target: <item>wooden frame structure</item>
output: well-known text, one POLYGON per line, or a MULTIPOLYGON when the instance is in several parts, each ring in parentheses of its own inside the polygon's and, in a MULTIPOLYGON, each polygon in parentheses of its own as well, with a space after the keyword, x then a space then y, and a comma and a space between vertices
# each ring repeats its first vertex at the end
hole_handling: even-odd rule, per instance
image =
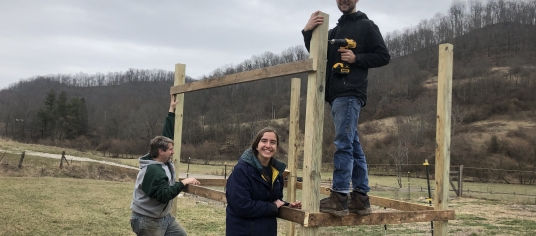
MULTIPOLYGON (((447 209, 449 184, 448 180, 450 159, 450 115, 452 79, 452 44, 440 44, 440 49, 438 85, 438 100, 436 164, 436 189, 434 197, 434 207, 373 196, 370 197, 371 204, 383 207, 400 210, 395 212, 374 212, 368 216, 360 216, 352 213, 344 217, 336 217, 326 213, 319 213, 319 194, 329 194, 329 190, 320 186, 321 158, 321 146, 323 134, 325 73, 325 65, 327 50, 327 40, 329 20, 329 15, 321 12, 324 17, 324 23, 314 30, 310 50, 310 59, 264 68, 233 74, 209 80, 198 81, 185 84, 185 64, 175 64, 175 81, 174 86, 170 88, 170 94, 175 95, 179 102, 176 107, 175 134, 175 149, 177 153, 181 153, 184 100, 184 93, 193 91, 290 75, 307 72, 308 76, 306 114, 304 147, 303 182, 296 182, 297 174, 296 166, 297 150, 296 137, 298 133, 300 79, 292 78, 291 97, 291 107, 289 135, 288 167, 290 171, 287 183, 287 195, 289 201, 295 201, 295 189, 302 189, 302 210, 285 207, 281 207, 278 217, 290 221, 287 230, 287 235, 295 235, 293 222, 300 224, 302 235, 318 235, 318 227, 331 226, 378 225, 434 221, 436 226, 436 235, 447 235, 448 220, 455 220, 455 211, 447 209)), ((183 191, 195 195, 226 203, 225 192, 199 186, 188 185, 183 191)), ((205 186, 225 186, 226 179, 198 179, 205 186)), ((175 198, 173 212, 176 216, 176 200, 175 198)), ((178 170, 179 162, 175 162, 175 169, 178 170)))

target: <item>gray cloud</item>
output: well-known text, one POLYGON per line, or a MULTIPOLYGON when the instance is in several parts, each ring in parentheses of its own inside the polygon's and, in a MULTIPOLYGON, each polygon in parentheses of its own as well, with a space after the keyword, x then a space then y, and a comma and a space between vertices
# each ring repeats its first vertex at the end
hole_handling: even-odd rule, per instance
MULTIPOLYGON (((266 51, 278 53, 291 46, 302 44, 301 30, 312 12, 320 10, 330 15, 330 27, 334 26, 340 15, 334 0, 278 0, 262 1, 258 0, 196 1, 158 1, 124 0, 120 1, 88 0, 75 1, 63 0, 0 1, 0 45, 0 89, 23 79, 38 75, 87 73, 124 71, 129 68, 173 70, 175 62, 187 64, 187 75, 197 78, 225 64, 235 64, 266 51)), ((446 13, 452 0, 417 0, 407 1, 385 0, 361 0, 357 5, 358 9, 366 13, 379 27, 383 34, 415 25, 422 19, 429 19, 439 12, 446 13)))

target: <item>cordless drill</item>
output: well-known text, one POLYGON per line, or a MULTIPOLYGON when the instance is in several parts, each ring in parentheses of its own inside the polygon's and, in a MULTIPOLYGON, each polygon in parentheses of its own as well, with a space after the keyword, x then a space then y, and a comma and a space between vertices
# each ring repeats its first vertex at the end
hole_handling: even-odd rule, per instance
MULTIPOLYGON (((332 44, 334 44, 339 45, 341 49, 347 49, 356 48, 356 43, 354 40, 345 38, 346 39, 337 39, 327 40, 332 44)), ((349 74, 350 72, 350 68, 349 66, 346 62, 342 61, 338 62, 333 65, 333 72, 340 74, 349 74)))

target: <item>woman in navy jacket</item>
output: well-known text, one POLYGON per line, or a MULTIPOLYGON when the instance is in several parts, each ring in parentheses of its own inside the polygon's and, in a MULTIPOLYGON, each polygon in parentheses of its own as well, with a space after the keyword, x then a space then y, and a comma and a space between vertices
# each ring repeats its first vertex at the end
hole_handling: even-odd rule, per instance
POLYGON ((226 210, 226 236, 250 235, 261 236, 265 235, 268 236, 277 235, 277 221, 278 209, 282 206, 289 206, 295 208, 301 208, 301 202, 297 201, 292 203, 282 202, 284 182, 282 174, 287 166, 273 157, 279 148, 279 137, 274 129, 268 127, 259 131, 256 136, 251 145, 242 155, 229 178, 226 185, 226 198, 228 204, 226 210))

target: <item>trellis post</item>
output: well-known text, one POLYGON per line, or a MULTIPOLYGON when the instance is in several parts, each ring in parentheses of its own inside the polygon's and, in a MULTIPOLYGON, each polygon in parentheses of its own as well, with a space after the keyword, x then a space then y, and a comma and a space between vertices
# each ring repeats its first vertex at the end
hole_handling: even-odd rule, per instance
MULTIPOLYGON (((182 133, 183 121, 184 99, 184 93, 174 94, 176 103, 175 114, 174 141, 174 165, 176 176, 176 181, 179 181, 179 173, 180 157, 182 146, 182 133)), ((186 64, 176 64, 175 67, 174 86, 181 85, 185 83, 185 76, 186 64)), ((175 216, 177 215, 177 209, 178 205, 177 202, 177 198, 174 198, 173 201, 172 215, 175 216)))
MULTIPOLYGON (((440 44, 439 49, 438 74, 438 91, 437 106, 436 129, 435 173, 435 177, 434 206, 434 210, 448 210, 449 179, 450 171, 450 152, 451 130, 451 114, 452 92, 453 55, 453 44, 440 44)), ((434 222, 435 235, 444 236, 448 234, 448 220, 434 222)))
MULTIPOLYGON (((308 78, 305 129, 303 172, 303 196, 302 208, 307 212, 319 212, 319 199, 321 175, 322 144, 323 136, 324 110, 325 84, 329 21, 329 15, 319 11, 319 15, 323 16, 324 20, 323 24, 319 25, 314 29, 312 38, 310 44, 310 58, 314 59, 313 65, 317 71, 309 73, 308 78)), ((318 235, 318 227, 303 227, 303 236, 318 235)))

